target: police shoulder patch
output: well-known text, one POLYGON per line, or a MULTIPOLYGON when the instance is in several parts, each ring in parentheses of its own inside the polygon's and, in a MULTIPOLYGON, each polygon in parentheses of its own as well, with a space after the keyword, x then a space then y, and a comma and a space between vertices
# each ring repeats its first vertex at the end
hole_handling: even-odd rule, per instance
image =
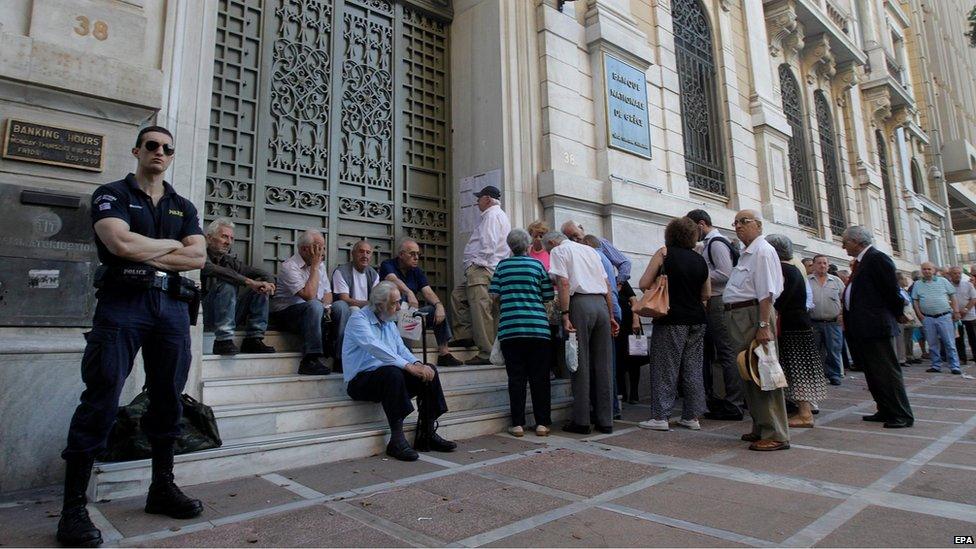
POLYGON ((169 209, 169 214, 174 216, 183 217, 184 215, 183 211, 176 209, 169 209))

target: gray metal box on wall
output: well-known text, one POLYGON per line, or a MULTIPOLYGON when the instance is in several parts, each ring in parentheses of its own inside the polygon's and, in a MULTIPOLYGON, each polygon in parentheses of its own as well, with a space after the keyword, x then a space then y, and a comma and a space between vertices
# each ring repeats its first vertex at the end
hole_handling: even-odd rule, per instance
POLYGON ((90 326, 95 301, 92 283, 98 263, 90 216, 90 195, 70 194, 0 183, 0 296, 0 326, 90 326))

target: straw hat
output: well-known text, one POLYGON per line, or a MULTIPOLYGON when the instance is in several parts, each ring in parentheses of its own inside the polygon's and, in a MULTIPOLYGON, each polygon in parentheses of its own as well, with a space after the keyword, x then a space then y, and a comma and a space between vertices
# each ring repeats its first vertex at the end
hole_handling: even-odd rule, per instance
POLYGON ((758 368, 758 358, 755 353, 755 350, 759 345, 755 339, 750 344, 748 349, 740 352, 737 358, 737 362, 740 375, 744 381, 753 381, 756 385, 761 386, 760 376, 758 368))

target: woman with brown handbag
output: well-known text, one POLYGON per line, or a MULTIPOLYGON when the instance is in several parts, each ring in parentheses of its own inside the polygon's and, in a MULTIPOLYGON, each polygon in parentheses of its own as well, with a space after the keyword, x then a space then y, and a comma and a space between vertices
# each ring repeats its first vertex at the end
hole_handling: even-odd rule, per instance
POLYGON ((693 430, 701 429, 698 419, 706 410, 706 399, 702 376, 703 347, 706 317, 703 303, 711 295, 707 263, 694 249, 697 239, 697 226, 690 218, 682 217, 671 221, 665 229, 665 246, 655 254, 640 280, 639 286, 645 293, 639 305, 639 314, 654 317, 654 327, 651 338, 650 368, 651 388, 651 418, 639 424, 641 428, 665 431, 669 430, 668 419, 677 396, 677 387, 680 380, 684 396, 682 414, 678 424, 693 430))

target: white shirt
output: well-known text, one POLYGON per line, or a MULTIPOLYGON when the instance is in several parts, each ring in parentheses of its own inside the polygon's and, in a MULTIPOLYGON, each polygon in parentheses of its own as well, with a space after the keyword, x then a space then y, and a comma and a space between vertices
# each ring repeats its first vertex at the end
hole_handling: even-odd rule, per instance
MULTIPOLYGON (((270 309, 275 312, 283 310, 292 305, 303 303, 307 301, 295 294, 307 285, 311 270, 304 260, 298 253, 283 261, 277 278, 276 291, 270 303, 270 309)), ((318 268, 319 283, 316 298, 321 301, 327 293, 331 292, 325 263, 323 261, 318 268)))
MULTIPOLYGON (((972 298, 976 298, 976 289, 964 274, 958 285, 955 285, 957 291, 955 295, 957 304, 960 308, 964 308, 972 298)), ((973 308, 961 320, 968 321, 976 320, 976 307, 973 308)))
POLYGON ((483 266, 493 271, 501 260, 509 257, 510 251, 506 242, 507 235, 511 230, 511 225, 507 214, 496 204, 481 212, 481 218, 477 226, 472 233, 463 253, 463 264, 465 269, 471 265, 483 266))
POLYGON ((774 248, 760 235, 743 251, 736 266, 732 270, 723 294, 723 300, 725 304, 731 304, 743 302, 754 299, 761 300, 769 297, 773 302, 779 296, 783 289, 784 281, 779 258, 774 248))
POLYGON ((733 267, 731 253, 728 247, 722 242, 711 244, 712 239, 723 236, 718 229, 714 228, 704 237, 701 253, 705 259, 709 270, 712 296, 719 296, 723 294, 724 289, 733 267))
POLYGON ((608 278, 598 252, 591 247, 566 240, 550 251, 550 275, 566 277, 569 282, 569 295, 579 294, 608 294, 608 278))
MULTIPOLYGON (((368 291, 367 287, 368 283, 367 277, 365 272, 360 272, 353 268, 353 286, 351 290, 338 269, 333 273, 332 280, 332 284, 333 290, 336 295, 344 293, 349 294, 349 297, 354 300, 365 301, 368 297, 368 291)), ((377 278, 370 290, 380 281, 377 278)))
MULTIPOLYGON (((845 308, 849 310, 850 308, 850 298, 852 282, 849 278, 849 282, 845 287, 844 292, 845 308)), ((865 253, 873 246, 872 245, 868 245, 857 255, 856 259, 859 267, 865 253)), ((855 276, 854 275, 853 269, 850 276, 851 277, 855 276)))

